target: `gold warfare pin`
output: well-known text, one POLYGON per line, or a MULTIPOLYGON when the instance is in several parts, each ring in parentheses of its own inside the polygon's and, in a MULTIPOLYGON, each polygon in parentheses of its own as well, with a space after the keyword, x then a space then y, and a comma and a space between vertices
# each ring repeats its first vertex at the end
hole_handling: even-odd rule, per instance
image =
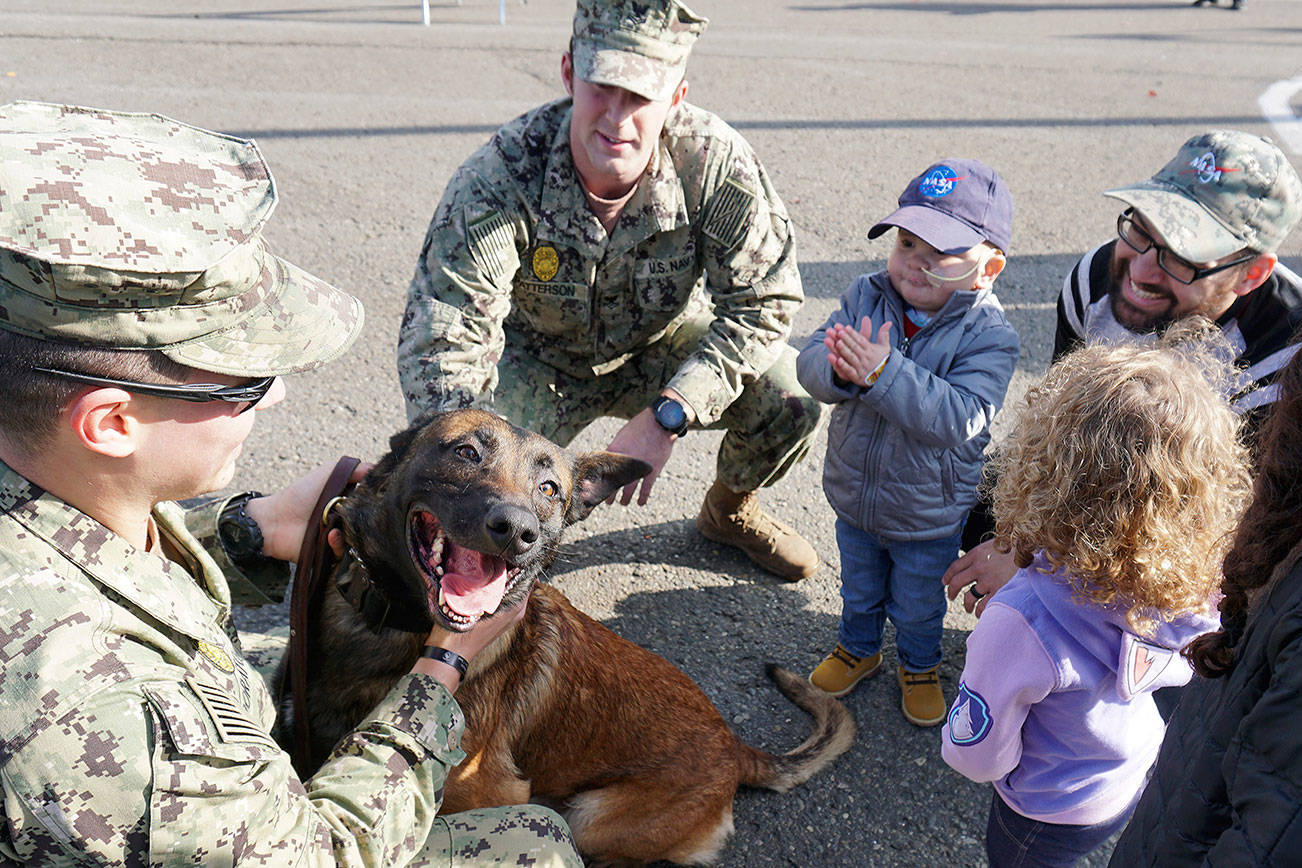
POLYGON ((233 662, 227 653, 219 647, 207 642, 199 640, 197 644, 200 653, 219 669, 225 672, 233 672, 235 668, 233 662))

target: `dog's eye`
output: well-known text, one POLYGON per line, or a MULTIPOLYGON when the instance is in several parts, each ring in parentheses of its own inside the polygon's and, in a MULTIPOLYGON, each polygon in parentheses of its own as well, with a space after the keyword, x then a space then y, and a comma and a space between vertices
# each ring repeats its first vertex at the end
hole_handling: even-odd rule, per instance
POLYGON ((454 451, 458 456, 468 461, 478 463, 480 460, 480 454, 474 447, 468 444, 463 444, 456 447, 454 451))
POLYGON ((552 498, 557 497, 560 492, 559 486, 554 482, 549 480, 542 482, 539 486, 539 490, 545 497, 552 498))

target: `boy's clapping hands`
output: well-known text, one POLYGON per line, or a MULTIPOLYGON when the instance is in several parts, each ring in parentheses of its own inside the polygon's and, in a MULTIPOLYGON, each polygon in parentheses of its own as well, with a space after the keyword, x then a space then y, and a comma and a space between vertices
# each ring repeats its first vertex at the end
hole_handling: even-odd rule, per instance
POLYGON ((833 324, 825 333, 824 342, 828 350, 828 358, 835 374, 843 380, 860 385, 871 385, 870 376, 880 371, 889 356, 891 348, 889 334, 892 324, 888 322, 883 322, 874 339, 871 317, 863 317, 858 331, 843 324, 833 324))

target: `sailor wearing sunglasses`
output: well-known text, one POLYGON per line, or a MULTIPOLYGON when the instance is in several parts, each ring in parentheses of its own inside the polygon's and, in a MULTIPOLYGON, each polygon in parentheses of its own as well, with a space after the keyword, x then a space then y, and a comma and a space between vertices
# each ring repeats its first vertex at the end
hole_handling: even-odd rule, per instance
MULTIPOLYGON (((260 233, 276 202, 275 185, 255 144, 160 117, 38 103, 0 105, 0 745, 0 865, 446 865, 462 851, 494 864, 580 865, 562 818, 537 805, 438 816, 445 772, 459 761, 463 716, 453 696, 461 674, 446 662, 421 659, 311 779, 300 780, 270 733, 277 703, 243 656, 231 615, 232 603, 277 600, 330 467, 325 465, 273 495, 246 494, 184 509, 176 501, 224 488, 258 415, 284 398, 283 375, 315 368, 343 354, 362 329, 360 302, 271 253, 260 233)), ((468 659, 512 622, 499 617, 455 637, 431 636, 435 643, 468 659)))

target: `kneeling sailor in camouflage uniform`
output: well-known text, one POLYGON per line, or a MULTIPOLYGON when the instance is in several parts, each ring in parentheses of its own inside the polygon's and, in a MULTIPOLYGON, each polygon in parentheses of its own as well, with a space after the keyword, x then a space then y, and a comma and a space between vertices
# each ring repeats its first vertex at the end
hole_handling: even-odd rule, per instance
MULTIPOLYGON (((786 343, 803 296, 789 216, 745 139, 717 117, 686 103, 685 69, 691 46, 707 23, 676 0, 578 0, 570 51, 561 57, 561 77, 570 97, 548 103, 506 124, 455 172, 433 216, 410 290, 399 342, 398 365, 410 416, 437 409, 482 405, 563 444, 602 414, 629 419, 608 447, 652 463, 638 498, 644 504, 677 439, 692 427, 725 429, 714 481, 696 522, 705 537, 741 547, 758 565, 790 580, 808 576, 819 559, 806 540, 765 513, 752 493, 781 479, 807 452, 823 410, 795 380, 795 351, 786 343)), ((622 503, 630 502, 636 484, 624 489, 622 503)))
MULTIPOLYGON (((231 481, 235 459, 257 416, 285 395, 280 375, 315 367, 343 353, 360 331, 363 310, 355 299, 270 254, 259 232, 277 199, 265 164, 254 145, 162 118, 33 103, 0 106, 0 475, 0 865, 580 865, 561 818, 533 805, 436 817, 447 769, 461 760, 457 669, 430 659, 420 661, 310 780, 300 781, 270 735, 274 704, 261 679, 242 657, 231 619, 232 586, 281 594, 328 466, 271 496, 245 496, 187 513, 171 500, 219 489, 231 481), (245 530, 229 537, 217 530, 218 517, 245 530)), ((502 617, 460 636, 432 633, 430 640, 470 658, 511 620, 502 617)))

